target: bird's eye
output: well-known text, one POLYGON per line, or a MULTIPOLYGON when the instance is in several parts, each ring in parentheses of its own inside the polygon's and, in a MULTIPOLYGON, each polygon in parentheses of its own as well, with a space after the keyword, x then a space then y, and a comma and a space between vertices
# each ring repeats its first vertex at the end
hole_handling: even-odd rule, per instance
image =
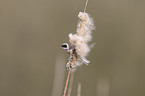
POLYGON ((67 48, 67 45, 63 45, 60 47, 67 48))
POLYGON ((69 49, 69 45, 66 43, 64 43, 60 46, 64 49, 69 49))

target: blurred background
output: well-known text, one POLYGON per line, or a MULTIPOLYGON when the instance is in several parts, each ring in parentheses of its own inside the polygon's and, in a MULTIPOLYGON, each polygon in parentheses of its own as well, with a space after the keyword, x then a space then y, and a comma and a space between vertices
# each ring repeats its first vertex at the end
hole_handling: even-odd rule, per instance
MULTIPOLYGON (((83 11, 86 0, 0 0, 0 96, 62 96, 66 79, 67 71, 65 65, 68 60, 68 55, 59 46, 64 42, 68 42, 68 33, 75 33, 78 20, 77 16, 80 11, 83 11)), ((77 92, 77 87, 80 82, 81 84, 81 96, 145 96, 145 0, 89 0, 87 11, 94 19, 96 28, 94 32, 92 33, 93 37, 92 43, 95 43, 95 45, 88 57, 91 62, 88 66, 84 65, 78 68, 75 73, 72 91, 72 96, 76 96, 77 92)))

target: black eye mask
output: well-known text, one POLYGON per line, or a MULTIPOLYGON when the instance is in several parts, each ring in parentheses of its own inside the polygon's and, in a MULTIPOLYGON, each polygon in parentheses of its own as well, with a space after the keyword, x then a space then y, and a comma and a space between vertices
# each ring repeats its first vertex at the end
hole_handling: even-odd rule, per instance
POLYGON ((61 45, 62 48, 67 48, 67 45, 61 45))
POLYGON ((61 46, 61 48, 66 49, 64 50, 69 50, 69 44, 65 43, 64 42, 61 46))

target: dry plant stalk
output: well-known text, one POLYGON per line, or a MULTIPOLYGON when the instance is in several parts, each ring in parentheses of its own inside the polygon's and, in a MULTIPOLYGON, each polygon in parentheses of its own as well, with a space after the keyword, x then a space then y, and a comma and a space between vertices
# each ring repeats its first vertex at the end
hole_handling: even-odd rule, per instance
MULTIPOLYGON (((78 15, 79 21, 77 28, 77 33, 75 34, 70 33, 69 35, 69 39, 70 45, 66 43, 63 43, 61 47, 66 50, 66 52, 70 55, 69 60, 66 66, 67 66, 68 69, 73 71, 77 68, 75 67, 81 66, 84 62, 87 65, 89 65, 87 64, 91 62, 87 60, 86 57, 90 51, 90 50, 92 46, 88 46, 90 45, 88 44, 91 40, 92 38, 91 34, 93 29, 94 29, 94 25, 93 20, 88 14, 84 12, 80 12, 78 15)), ((67 88, 66 86, 65 88, 67 88)))
POLYGON ((68 84, 70 75, 71 69, 70 67, 69 70, 68 75, 65 87, 63 96, 67 95, 66 94, 68 84))
POLYGON ((86 57, 90 51, 90 49, 93 47, 88 44, 92 39, 92 35, 91 37, 92 30, 94 30, 94 24, 93 19, 88 15, 89 14, 85 12, 86 10, 87 5, 88 1, 88 0, 86 2, 86 4, 84 10, 84 12, 79 12, 78 16, 79 20, 77 27, 76 34, 69 33, 71 34, 67 35, 69 36, 69 40, 70 44, 64 43, 61 45, 62 48, 66 50, 66 52, 70 55, 69 60, 66 66, 69 70, 67 79, 65 87, 64 94, 63 96, 67 95, 66 94, 66 92, 69 80, 70 74, 70 72, 76 70, 77 67, 82 65, 84 62, 87 66, 89 62, 90 64, 90 61, 86 59, 86 57))
POLYGON ((79 83, 78 86, 77 92, 77 96, 81 96, 81 83, 79 83))
POLYGON ((68 89, 68 93, 67 96, 71 96, 72 86, 73 86, 74 74, 76 72, 71 72, 70 80, 68 89))

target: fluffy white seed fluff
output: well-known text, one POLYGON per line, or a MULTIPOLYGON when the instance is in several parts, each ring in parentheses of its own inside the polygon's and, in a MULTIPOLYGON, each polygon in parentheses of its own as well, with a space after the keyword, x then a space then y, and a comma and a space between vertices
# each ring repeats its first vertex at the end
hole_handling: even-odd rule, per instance
POLYGON ((76 32, 78 33, 74 34, 70 33, 69 36, 69 41, 72 47, 73 46, 76 50, 77 54, 79 57, 79 59, 76 63, 74 67, 76 67, 82 65, 82 63, 88 64, 90 61, 87 60, 86 57, 90 51, 90 48, 88 44, 91 40, 92 38, 91 34, 93 29, 94 29, 94 24, 93 20, 87 13, 83 12, 79 12, 78 16, 79 20, 77 27, 77 28, 76 32))

